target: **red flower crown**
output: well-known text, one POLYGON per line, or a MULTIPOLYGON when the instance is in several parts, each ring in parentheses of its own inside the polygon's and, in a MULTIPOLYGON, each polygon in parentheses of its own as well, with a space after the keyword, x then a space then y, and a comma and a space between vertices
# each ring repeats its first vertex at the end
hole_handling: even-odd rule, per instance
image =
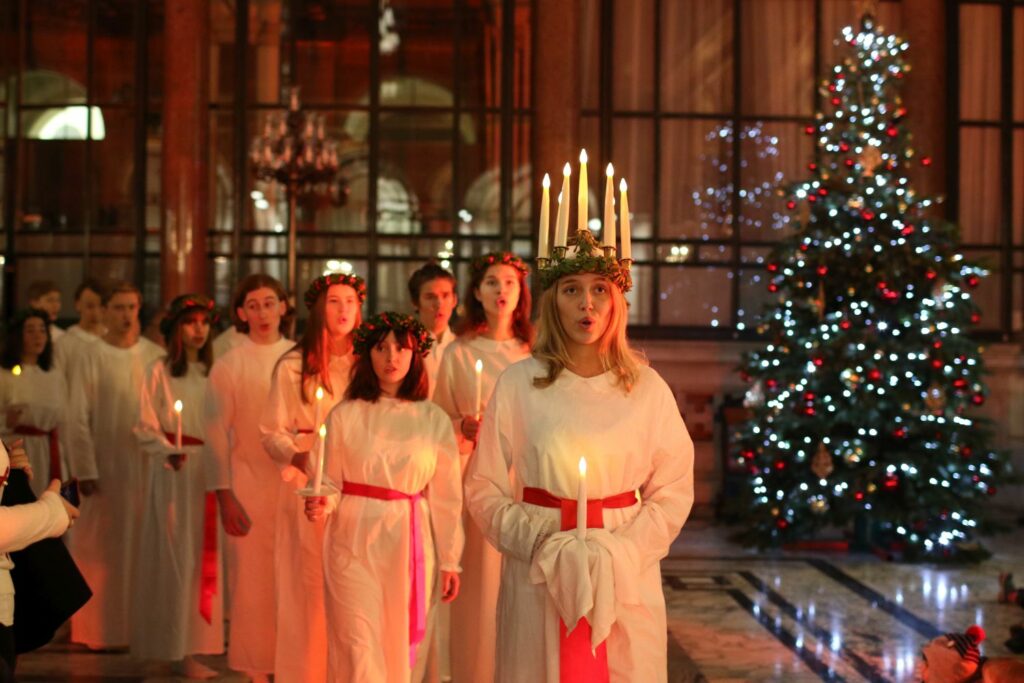
POLYGON ((471 266, 474 274, 483 272, 492 265, 507 265, 513 267, 525 276, 529 274, 529 267, 521 258, 510 252, 491 252, 483 255, 473 260, 471 266))
POLYGON ((196 310, 208 312, 211 325, 216 323, 218 319, 215 302, 204 294, 192 293, 178 296, 172 300, 168 307, 164 317, 160 322, 160 330, 165 339, 169 338, 177 321, 185 314, 196 310))
POLYGON ((414 351, 422 356, 426 356, 434 342, 426 328, 414 317, 396 312, 388 311, 376 315, 362 323, 353 333, 353 349, 355 354, 360 356, 368 354, 371 348, 371 338, 380 330, 386 330, 409 333, 413 340, 415 345, 414 351))
POLYGON ((355 290, 361 305, 365 300, 367 290, 365 280, 356 274, 329 273, 315 279, 310 285, 305 294, 304 299, 308 309, 312 309, 320 295, 326 292, 332 285, 346 285, 351 287, 355 290))

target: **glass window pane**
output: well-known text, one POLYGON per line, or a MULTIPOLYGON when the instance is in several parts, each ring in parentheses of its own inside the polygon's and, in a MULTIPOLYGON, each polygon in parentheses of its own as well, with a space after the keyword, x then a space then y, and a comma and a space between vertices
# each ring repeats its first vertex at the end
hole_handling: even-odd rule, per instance
POLYGON ((814 12, 814 0, 743 0, 740 5, 741 13, 741 34, 738 41, 741 58, 742 77, 740 109, 747 115, 787 115, 808 116, 813 114, 815 89, 817 76, 814 72, 814 24, 810 20, 814 12))
POLYGON ((372 5, 365 3, 358 5, 348 2, 316 2, 301 0, 296 10, 296 63, 295 68, 303 102, 310 103, 369 103, 370 38, 368 28, 372 23, 372 5))
MULTIPOLYGON (((23 179, 20 184, 21 196, 19 202, 21 222, 15 229, 29 231, 43 230, 78 231, 84 229, 86 213, 85 192, 82 181, 85 177, 85 140, 42 140, 30 139, 23 141, 22 151, 24 160, 22 169, 23 179)), ((25 130, 32 113, 22 114, 22 125, 25 130)))
POLYGON ((413 272, 424 264, 420 261, 388 261, 378 263, 375 275, 370 284, 376 289, 378 311, 390 310, 408 313, 414 313, 409 298, 407 282, 413 272))
POLYGON ((798 123, 770 123, 750 122, 743 125, 740 144, 742 157, 739 223, 742 238, 746 241, 761 240, 776 240, 788 233, 789 213, 785 206, 786 198, 777 194, 777 189, 805 177, 807 164, 813 157, 813 139, 805 134, 803 125, 798 123))
POLYGON ((751 331, 755 330, 764 313, 765 305, 774 302, 778 295, 770 293, 767 289, 768 281, 765 271, 758 269, 740 270, 740 288, 739 293, 740 299, 737 311, 737 329, 751 331))
POLYGON ((960 142, 961 156, 959 170, 959 220, 963 241, 972 244, 997 244, 1001 242, 1000 230, 1002 198, 1000 190, 1000 167, 1001 155, 999 130, 995 128, 962 127, 960 131, 960 142))
POLYGON ((728 327, 731 323, 732 305, 732 271, 726 268, 710 267, 659 267, 660 289, 658 312, 658 322, 663 325, 674 325, 706 327, 728 327))
POLYGON ((660 231, 661 238, 726 239, 732 237, 733 223, 733 140, 731 123, 711 120, 664 120, 661 129, 662 139, 660 231))
POLYGON ((652 302, 653 276, 653 267, 646 265, 638 265, 634 263, 631 269, 633 288, 625 295, 629 306, 628 325, 653 325, 652 302))
POLYGON ((96 213, 94 224, 99 231, 133 231, 137 223, 134 210, 133 191, 135 159, 135 119, 130 110, 108 108, 104 110, 105 132, 104 138, 91 141, 90 160, 91 167, 86 186, 91 194, 96 213))
POLYGON ((29 104, 84 102, 85 98, 88 13, 86 0, 34 0, 25 4, 27 11, 25 33, 28 37, 27 54, 31 56, 31 68, 22 74, 22 102, 29 104))
POLYGON ((1001 81, 1000 57, 1001 49, 1001 9, 998 5, 960 4, 959 62, 960 114, 961 118, 971 120, 998 120, 1000 115, 1001 81))
POLYGON ((540 219, 532 212, 533 191, 539 186, 542 175, 535 177, 532 172, 530 148, 530 119, 526 117, 516 117, 512 133, 512 162, 513 176, 509 181, 512 187, 511 198, 511 233, 516 236, 535 237, 537 230, 536 221, 540 219))
POLYGON ((391 0, 380 5, 386 10, 380 17, 380 96, 382 104, 389 103, 394 89, 402 91, 403 97, 415 100, 401 103, 423 106, 452 106, 454 62, 454 39, 455 13, 453 0, 391 0))
POLYGON ((613 109, 617 111, 628 110, 653 110, 655 81, 654 76, 654 57, 656 9, 654 0, 619 0, 614 3, 613 33, 612 42, 613 53, 611 70, 613 109))
POLYGON ((731 110, 733 106, 734 35, 734 0, 710 0, 701 2, 666 2, 661 5, 662 52, 660 65, 661 89, 661 108, 666 111, 711 113, 731 110))
POLYGON ((460 127, 458 150, 457 207, 457 224, 459 234, 500 234, 500 116, 489 114, 472 115, 463 115, 460 127))
MULTIPOLYGON (((657 208, 654 202, 654 190, 656 179, 654 153, 654 124, 652 120, 630 118, 613 120, 613 159, 617 178, 625 178, 628 186, 628 198, 631 217, 631 233, 634 238, 642 239, 654 237, 654 219, 657 208)), ((600 218, 603 204, 597 202, 597 197, 604 197, 604 167, 591 162, 588 176, 592 189, 590 202, 591 218, 600 218)))
POLYGON ((135 65, 134 17, 136 10, 145 12, 145 4, 130 0, 108 0, 95 3, 95 29, 93 41, 93 92, 90 99, 99 102, 131 103, 135 95, 134 71, 135 65))
MULTIPOLYGON (((209 85, 210 101, 226 103, 234 99, 235 93, 236 65, 235 44, 236 22, 236 7, 235 3, 217 2, 210 2, 210 44, 209 85)), ((255 77, 256 71, 249 71, 255 77)), ((254 65, 250 62, 250 68, 254 65)))
MULTIPOLYGON (((471 3, 458 3, 458 43, 459 59, 456 67, 459 71, 460 100, 464 107, 498 107, 501 103, 501 94, 503 15, 500 3, 493 0, 485 0, 471 3)), ((521 85, 518 77, 515 86, 521 85)), ((517 60, 516 69, 521 66, 517 60)))
POLYGON ((235 227, 235 184, 233 150, 235 133, 234 118, 230 112, 215 112, 210 117, 208 182, 209 193, 210 231, 232 231, 235 227))
POLYGON ((450 233, 452 229, 452 156, 452 134, 453 116, 449 113, 434 113, 381 112, 380 175, 378 183, 377 230, 381 233, 417 234, 450 233))
MULTIPOLYGON (((276 103, 281 101, 283 94, 283 54, 287 47, 285 43, 286 26, 282 0, 250 0, 248 23, 249 30, 246 60, 248 92, 248 101, 258 103, 276 103)), ((230 34, 218 34, 218 42, 224 46, 219 62, 224 74, 232 79, 223 83, 220 89, 231 94, 234 90, 234 22, 224 22, 224 29, 232 29, 230 34)), ((229 11, 234 14, 236 5, 228 4, 229 11)))
POLYGON ((83 261, 79 256, 61 257, 47 255, 42 257, 22 257, 18 259, 15 275, 15 307, 21 308, 27 305, 27 289, 33 282, 41 280, 51 280, 56 282, 61 292, 62 308, 58 318, 62 319, 74 316, 73 293, 83 278, 83 261))

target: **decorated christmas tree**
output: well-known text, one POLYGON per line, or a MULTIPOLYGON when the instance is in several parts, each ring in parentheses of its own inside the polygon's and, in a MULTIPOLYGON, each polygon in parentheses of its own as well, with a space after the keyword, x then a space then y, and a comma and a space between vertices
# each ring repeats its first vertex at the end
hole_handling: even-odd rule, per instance
POLYGON ((742 501, 746 540, 762 545, 784 544, 857 527, 861 538, 907 559, 969 558, 985 555, 974 538, 988 523, 991 496, 1008 472, 1004 457, 990 447, 990 429, 970 411, 986 399, 980 346, 969 334, 982 315, 969 294, 986 272, 962 257, 956 227, 930 215, 935 201, 915 195, 907 176, 912 164, 930 165, 929 158, 915 155, 908 126, 910 116, 898 93, 910 66, 904 61, 908 43, 884 32, 866 15, 859 27, 842 31, 847 55, 822 85, 825 108, 805 130, 816 142, 815 160, 809 164, 810 178, 786 188, 794 232, 774 249, 767 266, 769 290, 774 296, 759 322, 764 344, 744 357, 742 374, 752 385, 746 401, 753 415, 733 438, 733 456, 745 467, 750 499, 742 501))

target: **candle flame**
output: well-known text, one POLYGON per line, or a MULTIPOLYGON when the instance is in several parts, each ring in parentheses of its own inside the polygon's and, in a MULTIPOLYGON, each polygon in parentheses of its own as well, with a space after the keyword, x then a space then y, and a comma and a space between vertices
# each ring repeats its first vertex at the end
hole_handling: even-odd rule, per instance
POLYGON ((586 476, 587 472, 587 463, 585 457, 581 457, 579 460, 579 472, 581 476, 586 476))
POLYGON ((614 168, 612 163, 609 163, 606 169, 606 176, 610 178, 614 176, 614 168))
POLYGON ((324 396, 324 391, 322 386, 318 386, 318 387, 315 393, 315 396, 317 400, 318 401, 322 400, 324 396))
POLYGON ((563 168, 563 175, 566 176, 570 176, 571 174, 571 165, 567 162, 563 168))
POLYGON ((579 157, 579 161, 584 164, 588 162, 588 157, 587 153, 585 149, 582 149, 579 157))
POLYGON ((477 374, 478 374, 482 373, 483 365, 482 359, 478 359, 475 363, 475 370, 477 374))
POLYGON ((183 402, 180 400, 176 400, 173 407, 175 412, 180 414, 182 412, 183 408, 183 402))
POLYGON ((626 192, 628 188, 627 185, 625 178, 622 178, 619 185, 619 188, 621 192, 626 192))
POLYGON ((20 376, 22 373, 22 369, 20 365, 15 365, 12 369, 11 371, 14 376, 20 376))
POLYGON ((551 188, 550 187, 550 178, 549 176, 546 172, 543 177, 542 184, 545 189, 551 188))
POLYGON ((326 424, 321 424, 318 431, 319 435, 321 439, 325 438, 326 436, 327 431, 326 424))

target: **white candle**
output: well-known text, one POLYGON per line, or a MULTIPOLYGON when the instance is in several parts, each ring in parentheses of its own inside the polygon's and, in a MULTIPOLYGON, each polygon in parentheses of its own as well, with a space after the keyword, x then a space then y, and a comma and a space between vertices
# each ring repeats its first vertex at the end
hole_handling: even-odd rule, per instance
POLYGON ((569 206, 571 193, 570 186, 571 167, 569 163, 566 163, 563 169, 563 181, 562 188, 559 198, 559 206, 556 221, 555 240, 554 247, 567 247, 567 241, 569 214, 569 206))
POLYGON ((606 170, 606 185, 604 201, 604 220, 602 240, 602 245, 614 249, 616 245, 616 229, 614 207, 614 182, 613 184, 614 170, 613 165, 609 163, 606 170))
POLYGON ((482 409, 482 377, 483 363, 481 359, 479 359, 475 362, 476 384, 476 402, 475 415, 477 420, 481 419, 482 409))
POLYGON ((322 406, 322 402, 324 395, 324 391, 322 386, 318 386, 315 393, 316 404, 315 405, 315 410, 314 429, 316 429, 323 423, 322 406))
POLYGON ((581 540, 585 538, 587 525, 587 486, 586 482, 587 470, 587 464, 585 457, 581 457, 578 464, 579 470, 579 477, 577 501, 577 535, 581 540))
POLYGON ((549 258, 549 214, 550 192, 550 178, 548 174, 544 174, 542 184, 543 188, 541 201, 539 230, 538 241, 538 258, 549 258))
POLYGON ((18 390, 21 384, 20 377, 22 374, 22 367, 17 364, 11 369, 11 373, 14 378, 10 400, 11 404, 16 405, 20 403, 20 393, 18 390))
POLYGON ((631 259, 631 247, 630 220, 626 179, 623 178, 620 182, 620 213, 621 235, 621 245, 620 259, 631 259))
POLYGON ((325 441, 327 429, 325 424, 321 424, 319 428, 317 446, 317 467, 314 480, 313 491, 314 495, 319 495, 321 489, 324 469, 325 451, 325 441))
POLYGON ((176 414, 177 423, 176 432, 176 446, 178 453, 182 453, 183 443, 182 418, 183 404, 181 400, 176 400, 173 407, 174 411, 176 414))
POLYGON ((579 159, 581 168, 579 182, 578 209, 578 231, 588 230, 588 204, 589 194, 588 189, 587 166, 588 157, 585 149, 581 150, 579 159))

